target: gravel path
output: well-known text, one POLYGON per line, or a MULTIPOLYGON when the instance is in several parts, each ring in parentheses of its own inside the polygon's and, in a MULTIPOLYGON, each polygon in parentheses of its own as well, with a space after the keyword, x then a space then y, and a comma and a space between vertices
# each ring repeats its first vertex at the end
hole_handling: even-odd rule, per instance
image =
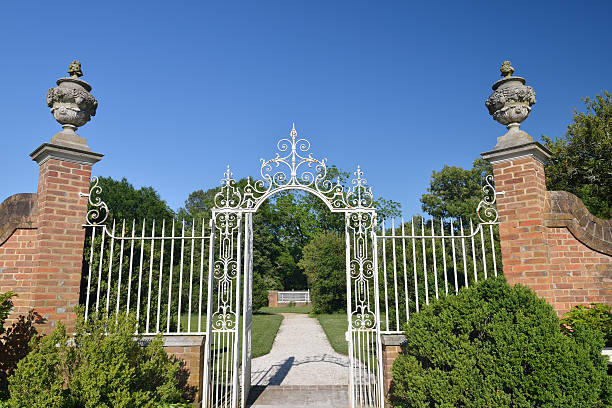
POLYGON ((252 360, 252 386, 279 385, 341 385, 348 384, 348 357, 335 352, 329 343, 325 334, 317 320, 304 314, 283 313, 284 318, 270 353, 252 360))

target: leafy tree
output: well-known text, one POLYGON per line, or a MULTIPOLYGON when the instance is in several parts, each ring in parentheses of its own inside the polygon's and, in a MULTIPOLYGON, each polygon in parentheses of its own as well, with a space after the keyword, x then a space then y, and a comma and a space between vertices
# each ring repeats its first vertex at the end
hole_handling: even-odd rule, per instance
POLYGON ((460 167, 445 165, 441 171, 433 171, 428 192, 421 197, 422 209, 436 219, 445 218, 461 218, 465 224, 476 217, 476 209, 484 194, 482 190, 486 175, 492 174, 492 166, 487 162, 481 159, 476 159, 473 163, 473 168, 467 170, 460 167))
POLYGON ((174 218, 174 212, 160 196, 158 192, 152 187, 143 187, 137 189, 124 178, 120 181, 112 179, 111 177, 99 177, 98 184, 102 189, 101 198, 107 204, 109 211, 108 220, 121 220, 126 219, 129 223, 133 220, 141 221, 145 219, 151 220, 156 219, 159 223, 163 219, 170 219, 174 218))
POLYGON ((609 407, 612 402, 612 378, 606 374, 607 363, 600 353, 603 343, 602 334, 585 328, 577 329, 574 337, 564 336, 561 331, 558 318, 552 307, 528 288, 518 285, 511 287, 500 277, 489 279, 469 288, 461 288, 458 295, 445 297, 425 307, 409 321, 405 328, 407 346, 394 362, 391 398, 394 407, 475 407, 609 407))
POLYGON ((346 280, 345 257, 345 244, 343 236, 334 231, 326 231, 318 234, 304 247, 302 257, 299 263, 308 277, 311 294, 313 313, 328 313, 346 309, 346 280))
POLYGON ((545 169, 547 186, 548 190, 561 190, 570 192, 578 196, 584 203, 591 213, 599 217, 607 219, 612 218, 612 106, 609 93, 605 90, 602 95, 596 95, 594 99, 584 98, 586 112, 574 112, 572 123, 568 125, 566 134, 562 137, 554 139, 544 135, 542 137, 545 145, 553 154, 545 169))

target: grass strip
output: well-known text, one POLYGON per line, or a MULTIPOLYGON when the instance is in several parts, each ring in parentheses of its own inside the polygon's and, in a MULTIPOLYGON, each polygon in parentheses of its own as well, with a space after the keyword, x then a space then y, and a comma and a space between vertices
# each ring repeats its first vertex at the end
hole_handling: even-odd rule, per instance
POLYGON ((276 336, 283 319, 283 316, 278 314, 265 314, 259 313, 253 315, 252 334, 252 356, 253 358, 262 356, 269 353, 273 345, 276 336))
POLYGON ((348 343, 346 340, 345 334, 348 328, 347 317, 345 313, 336 313, 334 314, 325 314, 315 315, 318 321, 325 333, 332 348, 337 352, 344 355, 348 355, 348 343))
POLYGON ((258 312, 265 313, 288 313, 309 314, 312 310, 312 306, 281 306, 279 307, 262 307, 258 312))

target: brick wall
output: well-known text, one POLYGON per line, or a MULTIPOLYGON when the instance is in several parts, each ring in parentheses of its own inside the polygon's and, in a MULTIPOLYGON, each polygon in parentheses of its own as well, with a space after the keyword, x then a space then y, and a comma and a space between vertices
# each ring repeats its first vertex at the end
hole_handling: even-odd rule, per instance
POLYGON ((84 225, 88 202, 80 193, 88 194, 92 164, 100 159, 102 155, 90 152, 86 145, 81 149, 44 143, 30 155, 40 166, 37 194, 18 194, 10 197, 0 205, 0 292, 13 290, 18 296, 14 301, 15 306, 8 322, 33 308, 47 323, 37 327, 41 333, 49 333, 60 319, 70 332, 74 326, 74 306, 78 304, 81 276, 84 238, 84 225))
POLYGON ((401 352, 401 346, 389 345, 390 346, 385 345, 383 348, 383 376, 384 382, 385 396, 389 391, 391 386, 392 380, 392 367, 394 361, 401 352))
POLYGON ((384 392, 385 396, 387 396, 390 390, 392 381, 392 369, 393 363, 402 350, 402 346, 405 345, 405 336, 401 335, 381 335, 382 347, 383 382, 384 392))
MULTIPOLYGON (((547 298, 560 315, 564 314, 574 306, 580 304, 585 304, 594 302, 612 304, 612 257, 592 250, 576 239, 567 228, 549 228, 547 239, 550 250, 550 285, 546 287, 547 298)), ((534 288, 537 292, 541 289, 534 288)))
POLYGON ((26 315, 31 308, 31 302, 34 296, 33 290, 34 266, 34 259, 36 252, 36 241, 37 229, 34 227, 30 229, 17 229, 0 247, 0 293, 4 293, 12 290, 20 295, 13 300, 14 306, 13 312, 7 322, 9 325, 15 320, 16 316, 22 315, 26 315))
POLYGON ((612 304, 612 221, 599 219, 591 214, 577 197, 567 192, 546 191, 544 163, 549 154, 537 141, 526 144, 482 154, 493 164, 500 228, 499 226, 504 276, 510 284, 522 284, 528 286, 553 306, 560 316, 576 305, 597 302, 612 304))
POLYGON ((551 285, 550 301, 559 314, 563 314, 576 305, 594 302, 612 304, 612 220, 602 220, 590 214, 580 199, 571 193, 560 191, 548 191, 544 217, 544 223, 547 229, 547 242, 549 250, 551 285))

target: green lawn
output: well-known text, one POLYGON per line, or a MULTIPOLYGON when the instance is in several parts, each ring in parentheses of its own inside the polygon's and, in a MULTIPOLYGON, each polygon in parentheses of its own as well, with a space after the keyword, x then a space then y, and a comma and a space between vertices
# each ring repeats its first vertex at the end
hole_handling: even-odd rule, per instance
POLYGON ((284 316, 277 314, 267 314, 259 313, 253 315, 252 334, 252 357, 258 357, 269 353, 272 347, 275 338, 284 316))
MULTIPOLYGON (((279 313, 300 313, 307 314, 311 312, 311 306, 284 306, 275 308, 265 307, 261 308, 259 312, 253 315, 252 338, 252 353, 253 357, 258 357, 269 353, 283 318, 279 313)), ((345 313, 335 313, 333 314, 323 314, 315 316, 322 327, 333 349, 339 353, 346 355, 348 354, 348 344, 345 337, 347 329, 347 318, 345 313)), ((197 316, 192 315, 191 329, 193 331, 197 330, 197 316)), ((183 315, 181 319, 181 326, 185 331, 187 327, 187 316, 183 315)), ((203 317, 202 325, 202 329, 205 330, 205 317, 203 317)))
POLYGON ((346 341, 345 334, 347 330, 347 315, 344 313, 336 313, 334 314, 325 314, 317 315, 316 317, 323 329, 333 349, 337 352, 346 355, 348 354, 348 342, 346 341))
MULTIPOLYGON (((258 357, 269 353, 283 318, 281 314, 265 313, 260 312, 253 315, 252 330, 252 357, 258 357)), ((187 332, 188 315, 181 316, 181 330, 187 332)), ((192 315, 191 322, 191 332, 197 331, 197 315, 192 315)), ((206 319, 204 315, 202 317, 202 331, 206 331, 206 319)), ((242 336, 242 328, 238 331, 242 336)))
MULTIPOLYGON (((324 314, 316 316, 326 335, 333 349, 337 352, 346 355, 348 354, 348 343, 346 340, 345 334, 348 328, 347 317, 345 313, 337 313, 333 314, 324 314)), ((362 350, 357 357, 365 362, 365 356, 369 353, 371 359, 368 363, 373 367, 376 367, 377 358, 376 359, 374 338, 370 338, 370 342, 369 347, 362 343, 362 350)), ((383 313, 381 319, 382 321, 385 317, 383 313)))
POLYGON ((282 306, 280 307, 264 307, 260 309, 260 312, 265 313, 290 313, 309 314, 312 310, 312 306, 282 306))

